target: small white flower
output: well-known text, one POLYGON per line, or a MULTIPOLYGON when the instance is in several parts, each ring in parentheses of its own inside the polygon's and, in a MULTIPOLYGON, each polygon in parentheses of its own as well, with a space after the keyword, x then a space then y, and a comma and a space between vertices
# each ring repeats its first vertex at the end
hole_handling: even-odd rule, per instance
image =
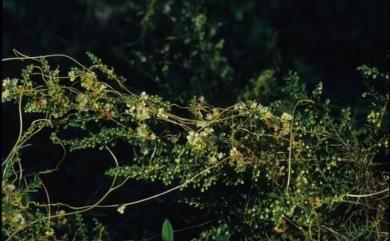
POLYGON ((257 103, 255 102, 251 102, 250 107, 250 109, 255 110, 257 107, 257 103))
POLYGON ((81 93, 77 95, 76 100, 78 103, 78 109, 80 110, 84 110, 87 105, 89 101, 89 99, 87 95, 82 93, 81 93))
POLYGON ((145 100, 147 100, 149 96, 145 93, 147 92, 141 92, 140 97, 140 99, 145 100))
POLYGON ((150 118, 149 109, 150 108, 146 107, 146 103, 142 101, 143 102, 138 103, 135 109, 135 115, 136 119, 141 120, 145 120, 150 118))
POLYGON ((12 191, 15 190, 15 186, 12 184, 8 184, 7 186, 6 184, 6 188, 8 191, 12 191))
POLYGON ((14 78, 12 80, 11 78, 11 83, 14 87, 15 86, 18 84, 18 79, 14 78))
POLYGON ((217 158, 214 156, 210 156, 208 159, 209 163, 212 164, 213 164, 217 162, 217 158))
POLYGON ((262 106, 263 105, 258 105, 258 107, 260 114, 261 119, 268 119, 272 117, 272 113, 269 111, 268 107, 262 106))
POLYGON ((236 103, 234 106, 234 110, 244 110, 246 106, 243 102, 238 102, 240 103, 236 103))
POLYGON ((122 205, 118 207, 117 210, 120 214, 124 214, 124 212, 126 208, 126 206, 124 205, 122 205))
POLYGON ((159 108, 158 110, 157 117, 163 119, 168 119, 168 116, 163 108, 159 108))
POLYGON ((9 98, 10 94, 10 93, 9 89, 5 89, 2 93, 2 98, 3 100, 7 100, 9 98))
POLYGON ((17 213, 12 217, 14 222, 17 223, 21 224, 19 225, 24 225, 25 223, 25 219, 22 214, 18 213, 17 213))
POLYGON ((205 145, 205 144, 200 135, 198 134, 200 133, 196 133, 193 131, 189 131, 188 135, 187 136, 188 144, 192 146, 194 149, 198 149, 198 150, 202 149, 205 145))
POLYGON ((199 134, 203 137, 206 137, 210 135, 210 134, 214 132, 214 129, 212 128, 206 128, 199 134))
POLYGON ((197 121, 196 124, 198 127, 205 127, 209 124, 205 121, 197 121))
POLYGON ((283 113, 281 117, 282 121, 286 121, 285 122, 293 120, 292 119, 292 115, 291 115, 287 113, 283 113))
POLYGON ((76 78, 76 76, 74 72, 75 71, 69 71, 68 74, 69 79, 72 83, 76 78))
POLYGON ((230 156, 233 157, 237 156, 238 153, 239 155, 239 152, 236 147, 232 147, 232 149, 230 151, 230 156))
POLYGON ((11 81, 8 77, 7 79, 4 79, 2 83, 2 86, 5 87, 11 83, 11 81))
POLYGON ((367 116, 367 121, 372 124, 377 126, 380 127, 380 114, 379 112, 371 111, 367 116))
POLYGON ((208 120, 212 120, 213 119, 213 115, 209 113, 207 114, 206 115, 206 119, 208 120))

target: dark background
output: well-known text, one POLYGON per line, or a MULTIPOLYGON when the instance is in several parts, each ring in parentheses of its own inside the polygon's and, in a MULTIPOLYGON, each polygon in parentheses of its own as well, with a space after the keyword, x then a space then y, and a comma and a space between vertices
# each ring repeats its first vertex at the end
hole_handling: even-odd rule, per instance
MULTIPOLYGON (((166 79, 162 78, 162 83, 147 78, 148 68, 143 69, 131 62, 133 52, 139 49, 153 55, 161 36, 187 32, 165 24, 163 17, 150 20, 157 25, 145 30, 139 25, 148 8, 149 1, 130 1, 58 0, 54 1, 42 0, 3 0, 3 38, 2 57, 11 57, 13 48, 27 55, 62 53, 86 62, 85 52, 90 50, 128 79, 128 87, 138 91, 146 90, 176 102, 174 89, 179 86, 181 101, 185 102, 193 95, 206 95, 211 103, 227 105, 235 102, 252 80, 264 69, 276 69, 281 74, 291 69, 297 71, 308 86, 323 80, 327 95, 337 104, 356 105, 363 87, 362 79, 356 70, 357 65, 366 64, 386 71, 388 67, 389 20, 388 1, 377 0, 279 1, 188 1, 188 5, 205 13, 208 22, 220 24, 216 36, 209 40, 214 43, 223 38, 226 42, 221 53, 226 60, 224 64, 230 68, 228 85, 215 79, 214 87, 209 91, 203 80, 186 82, 186 78, 197 72, 172 70, 166 79)), ((107 224, 114 240, 145 237, 158 233, 163 219, 170 218, 175 228, 182 228, 189 224, 200 223, 207 220, 207 215, 195 210, 184 208, 177 210, 173 195, 126 210, 126 215, 120 215, 114 210, 89 213, 107 224)), ((112 162, 108 153, 77 152, 68 154, 60 172, 44 179, 54 200, 79 205, 85 204, 85 200, 95 200, 109 185, 103 174, 112 162)), ((43 133, 32 141, 31 146, 26 147, 24 157, 26 173, 32 173, 54 165, 62 155, 61 149, 47 142, 48 133, 43 133)), ((7 153, 16 138, 18 125, 15 105, 2 105, 2 154, 7 153)), ((134 200, 159 192, 163 187, 133 181, 112 198, 115 200, 134 200)), ((3 76, 17 76, 20 70, 18 65, 7 63, 3 65, 3 76)), ((187 239, 200 230, 194 229, 178 238, 187 239)), ((178 17, 178 24, 184 24, 179 11, 171 14, 178 17)), ((180 11, 180 3, 176 9, 180 11)), ((212 79, 212 74, 206 73, 212 79)))

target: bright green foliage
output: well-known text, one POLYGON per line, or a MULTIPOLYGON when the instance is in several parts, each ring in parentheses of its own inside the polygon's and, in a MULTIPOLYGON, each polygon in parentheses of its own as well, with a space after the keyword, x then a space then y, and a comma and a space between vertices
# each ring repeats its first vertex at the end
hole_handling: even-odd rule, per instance
POLYGON ((78 214, 71 216, 64 209, 49 209, 48 203, 38 203, 31 199, 33 193, 42 189, 43 185, 38 178, 25 185, 14 185, 15 180, 4 179, 2 183, 2 234, 5 240, 18 240, 22 241, 41 240, 65 240, 63 241, 78 240, 87 241, 92 239, 97 240, 106 240, 107 234, 104 226, 94 219, 93 230, 87 229, 82 216, 78 214))
POLYGON ((174 235, 172 226, 169 220, 167 219, 166 219, 163 224, 162 229, 162 234, 161 232, 162 240, 165 241, 173 241, 174 239, 174 235))
MULTIPOLYGON (((176 201, 204 210, 217 220, 208 228, 203 230, 195 240, 262 240, 267 237, 271 240, 344 240, 357 235, 373 240, 379 240, 387 237, 385 214, 388 203, 388 174, 375 169, 375 158, 380 151, 388 150, 389 136, 385 128, 389 95, 371 88, 363 95, 368 103, 366 117, 362 120, 354 119, 350 108, 338 109, 322 97, 323 87, 321 82, 311 91, 301 84, 297 73, 290 72, 289 80, 280 99, 268 104, 248 100, 226 107, 210 106, 205 98, 195 98, 185 107, 170 103, 157 96, 144 93, 136 94, 129 91, 123 85, 124 77, 119 77, 96 57, 89 53, 93 65, 89 67, 77 66, 67 70, 53 69, 44 58, 34 58, 34 64, 24 68, 22 77, 3 80, 3 101, 15 101, 20 103, 22 113, 39 113, 40 117, 22 134, 8 157, 3 161, 4 177, 3 189, 13 189, 7 193, 3 191, 3 236, 8 237, 44 237, 55 234, 58 240, 63 229, 59 221, 63 215, 52 215, 61 208, 70 216, 72 208, 65 205, 50 206, 29 200, 28 187, 43 189, 42 183, 30 182, 19 174, 22 161, 18 158, 22 145, 43 128, 50 129, 52 142, 71 150, 87 149, 109 151, 113 156, 115 164, 106 171, 107 177, 112 179, 112 189, 117 189, 129 179, 163 183, 170 192, 177 191, 176 201), (121 149, 127 148, 129 154, 126 160, 119 160, 114 156, 119 144, 121 149)), ((377 70, 361 67, 363 75, 376 81, 386 81, 388 77, 377 70)), ((85 240, 89 237, 79 215, 75 217, 78 239, 85 240)), ((204 16, 186 16, 201 29, 204 21, 204 16)), ((117 203, 106 208, 115 207, 122 214, 131 203, 117 203)), ((162 236, 169 240, 172 229, 168 223, 164 223, 162 236)), ((265 72, 254 85, 261 85, 263 79, 272 78, 272 72, 265 72)), ((75 212, 82 213, 95 207, 90 205, 75 212)))
POLYGON ((208 230, 202 232, 196 240, 203 241, 209 240, 222 241, 228 241, 230 236, 230 234, 228 228, 226 224, 219 224, 218 227, 214 227, 208 230))

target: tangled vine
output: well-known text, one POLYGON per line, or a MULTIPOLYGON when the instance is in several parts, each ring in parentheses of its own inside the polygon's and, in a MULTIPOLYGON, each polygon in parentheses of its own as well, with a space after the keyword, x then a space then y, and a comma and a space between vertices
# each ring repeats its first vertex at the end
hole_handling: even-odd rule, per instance
MULTIPOLYGON (((32 57, 17 52, 15 57, 2 60, 28 62, 20 77, 5 78, 2 83, 2 102, 15 102, 18 107, 20 132, 13 148, 2 161, 3 172, 2 191, 2 233, 6 240, 111 240, 103 224, 96 220, 92 231, 85 225, 82 214, 98 209, 116 209, 119 215, 126 213, 126 208, 171 193, 177 194, 175 201, 204 211, 213 217, 194 240, 350 240, 357 237, 361 240, 383 240, 388 237, 386 214, 388 210, 389 172, 377 168, 379 152, 388 151, 389 138, 386 120, 388 115, 389 93, 381 93, 373 83, 362 96, 368 113, 362 118, 354 118, 350 107, 339 109, 323 96, 323 87, 321 82, 311 91, 306 90, 300 82, 297 73, 291 72, 284 90, 284 97, 267 105, 253 101, 240 102, 228 107, 214 107, 202 97, 193 98, 186 107, 170 103, 155 95, 130 91, 125 85, 125 80, 93 54, 87 53, 93 65, 87 67, 68 56, 58 54, 32 57), (66 203, 51 203, 48 190, 39 177, 61 170, 67 151, 95 150, 111 154, 113 165, 104 173, 112 182, 106 193, 90 204, 82 206, 66 203), (35 173, 33 178, 27 178, 23 170, 23 147, 42 130, 49 130, 51 142, 62 147, 64 155, 56 166, 35 173), (163 184, 167 190, 142 199, 125 202, 108 202, 107 197, 120 190, 131 179, 163 184), (48 61, 53 58, 69 61, 74 66, 66 70, 51 66, 48 61), (44 190, 47 200, 35 200, 29 197, 34 190, 44 190), (121 160, 116 153, 119 149, 128 151, 128 156, 121 160), (33 121, 24 123, 25 114, 32 115, 33 121)), ((389 76, 375 68, 362 66, 357 69, 370 81, 388 81, 389 76)))

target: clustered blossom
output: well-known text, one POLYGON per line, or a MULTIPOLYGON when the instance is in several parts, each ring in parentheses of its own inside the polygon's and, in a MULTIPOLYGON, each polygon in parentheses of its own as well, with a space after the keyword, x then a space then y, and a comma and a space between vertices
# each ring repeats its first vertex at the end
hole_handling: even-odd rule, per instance
POLYGON ((292 120, 292 116, 291 115, 287 113, 283 113, 281 117, 281 120, 284 122, 288 122, 292 120))
POLYGON ((70 81, 73 82, 76 78, 77 77, 74 71, 73 70, 68 72, 68 76, 70 81))
POLYGON ((27 112, 39 112, 43 110, 47 107, 48 103, 47 99, 44 97, 40 97, 35 101, 31 101, 33 102, 26 103, 25 110, 27 112))
POLYGON ((200 136, 199 133, 193 132, 195 131, 190 131, 187 136, 188 144, 192 146, 195 149, 203 149, 205 147, 205 143, 204 142, 200 136))
POLYGON ((269 108, 261 105, 257 105, 259 106, 257 107, 259 111, 260 115, 260 119, 264 120, 268 120, 272 118, 273 116, 274 115, 270 112, 269 108))
POLYGON ((239 167, 244 165, 245 163, 244 158, 241 152, 237 150, 237 148, 236 147, 232 147, 230 150, 229 154, 230 158, 230 163, 234 165, 234 164, 238 166, 239 167))
POLYGON ((67 223, 66 212, 64 210, 60 210, 56 212, 56 215, 58 215, 57 221, 60 225, 64 225, 67 223))
POLYGON ((25 219, 21 213, 14 213, 10 218, 10 222, 18 225, 25 225, 26 222, 25 219))
POLYGON ((89 101, 88 95, 87 95, 83 93, 79 93, 76 97, 76 102, 78 103, 77 108, 78 110, 83 111, 85 110, 87 105, 89 101))
POLYGON ((247 103, 241 102, 238 103, 234 105, 234 110, 239 112, 238 113, 241 115, 247 115, 252 113, 256 115, 255 118, 259 118, 259 119, 268 121, 269 120, 274 117, 269 108, 253 101, 248 101, 247 103))
POLYGON ((382 113, 378 112, 372 111, 367 115, 367 122, 379 128, 381 125, 380 114, 382 113))
POLYGON ((292 115, 291 115, 287 113, 283 113, 281 117, 282 125, 282 129, 281 133, 283 136, 289 134, 291 126, 291 120, 293 119, 292 115))
POLYGON ((212 128, 205 128, 200 132, 189 131, 187 138, 188 144, 196 150, 200 150, 206 147, 207 143, 207 140, 208 136, 214 132, 214 129, 212 128))
POLYGON ((210 164, 215 164, 217 161, 217 157, 214 155, 210 156, 209 156, 208 160, 210 164))
POLYGON ((81 79, 81 86, 88 90, 92 90, 94 86, 96 78, 97 78, 96 74, 93 72, 88 72, 84 74, 81 79))
POLYGON ((14 78, 13 79, 7 78, 3 80, 2 87, 2 102, 10 101, 15 95, 18 84, 18 79, 14 78))
POLYGON ((85 74, 81 76, 81 86, 87 90, 90 91, 92 95, 97 96, 101 94, 107 87, 107 86, 102 83, 98 81, 97 82, 97 77, 95 73, 93 72, 86 72, 85 74))
POLYGON ((234 105, 234 110, 239 112, 240 115, 244 115, 249 113, 249 110, 248 112, 247 107, 245 103, 241 102, 238 103, 234 105))
POLYGON ((122 205, 117 208, 118 213, 123 214, 124 214, 126 207, 125 205, 122 205))
POLYGON ((206 116, 206 120, 212 120, 216 118, 217 118, 217 117, 220 113, 220 112, 217 108, 213 108, 211 113, 207 113, 206 116))
POLYGON ((155 115, 159 118, 164 119, 168 119, 168 116, 165 110, 163 109, 165 108, 159 108, 157 112, 157 115, 155 115))
POLYGON ((142 92, 138 100, 134 102, 130 102, 125 105, 129 108, 126 111, 125 109, 125 113, 129 114, 135 117, 135 119, 142 121, 149 119, 151 116, 151 111, 149 107, 148 108, 147 100, 149 99, 149 95, 148 95, 144 92, 142 92))
POLYGON ((150 131, 147 125, 145 124, 141 124, 141 125, 137 127, 137 135, 141 138, 147 140, 154 140, 156 139, 156 135, 150 131))

